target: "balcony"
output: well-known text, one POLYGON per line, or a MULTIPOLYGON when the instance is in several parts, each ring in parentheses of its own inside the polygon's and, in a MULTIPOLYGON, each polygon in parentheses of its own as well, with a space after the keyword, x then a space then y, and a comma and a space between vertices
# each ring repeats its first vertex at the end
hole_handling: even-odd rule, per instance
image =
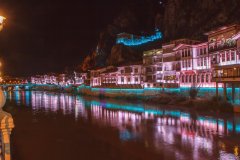
POLYGON ((217 82, 240 82, 240 75, 235 75, 237 76, 214 76, 212 77, 212 81, 217 82))
POLYGON ((215 48, 210 48, 209 46, 209 53, 218 51, 223 50, 229 49, 237 47, 237 45, 235 41, 229 41, 231 42, 226 42, 222 44, 217 46, 216 44, 214 47, 215 48))

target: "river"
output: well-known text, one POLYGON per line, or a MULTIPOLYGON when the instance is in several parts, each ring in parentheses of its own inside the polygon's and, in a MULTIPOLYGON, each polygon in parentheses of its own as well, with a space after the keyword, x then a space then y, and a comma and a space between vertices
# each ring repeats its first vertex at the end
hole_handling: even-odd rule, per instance
POLYGON ((7 102, 4 109, 13 115, 15 126, 11 135, 11 152, 13 160, 160 160, 169 160, 173 159, 182 160, 210 160, 221 159, 223 160, 240 159, 240 115, 219 115, 208 113, 208 117, 197 112, 191 113, 174 107, 145 105, 141 102, 132 102, 120 100, 106 99, 98 99, 91 97, 84 97, 61 93, 38 92, 24 91, 16 91, 14 92, 6 92, 7 102))

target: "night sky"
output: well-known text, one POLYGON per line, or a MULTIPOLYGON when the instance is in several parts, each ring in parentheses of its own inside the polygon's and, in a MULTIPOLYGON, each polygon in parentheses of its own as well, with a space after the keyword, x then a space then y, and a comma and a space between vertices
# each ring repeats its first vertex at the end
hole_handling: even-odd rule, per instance
POLYGON ((51 72, 60 72, 64 70, 65 66, 73 67, 80 64, 84 57, 92 51, 96 46, 100 31, 104 29, 107 25, 112 23, 115 17, 126 7, 130 5, 143 5, 140 0, 122 0, 120 1, 110 0, 46 0, 0 0, 0 14, 4 15, 7 19, 4 29, 0 34, 0 58, 2 59, 4 66, 3 70, 5 74, 15 76, 28 76, 36 74, 41 74, 51 72))

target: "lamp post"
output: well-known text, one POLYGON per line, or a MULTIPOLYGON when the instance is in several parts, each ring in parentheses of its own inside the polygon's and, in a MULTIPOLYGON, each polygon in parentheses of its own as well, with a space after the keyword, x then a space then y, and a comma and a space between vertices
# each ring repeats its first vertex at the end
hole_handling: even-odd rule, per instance
MULTIPOLYGON (((8 113, 2 110, 2 108, 5 104, 6 100, 4 93, 0 87, 0 133, 1 137, 0 158, 2 160, 11 160, 10 143, 10 136, 11 132, 14 127, 14 123, 11 114, 8 113)), ((3 28, 4 22, 6 18, 2 16, 0 16, 0 32, 3 28)), ((0 68, 2 64, 0 61, 0 68)))

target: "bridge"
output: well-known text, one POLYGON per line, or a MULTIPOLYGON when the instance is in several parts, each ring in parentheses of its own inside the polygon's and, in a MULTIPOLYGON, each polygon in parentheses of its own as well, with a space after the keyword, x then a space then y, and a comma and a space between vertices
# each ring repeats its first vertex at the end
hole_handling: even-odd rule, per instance
POLYGON ((40 86, 44 87, 45 86, 49 86, 47 87, 51 86, 54 86, 55 87, 59 85, 49 84, 36 84, 28 83, 26 84, 0 84, 0 86, 2 89, 6 91, 7 89, 7 91, 16 90, 30 90, 35 87, 40 86))

